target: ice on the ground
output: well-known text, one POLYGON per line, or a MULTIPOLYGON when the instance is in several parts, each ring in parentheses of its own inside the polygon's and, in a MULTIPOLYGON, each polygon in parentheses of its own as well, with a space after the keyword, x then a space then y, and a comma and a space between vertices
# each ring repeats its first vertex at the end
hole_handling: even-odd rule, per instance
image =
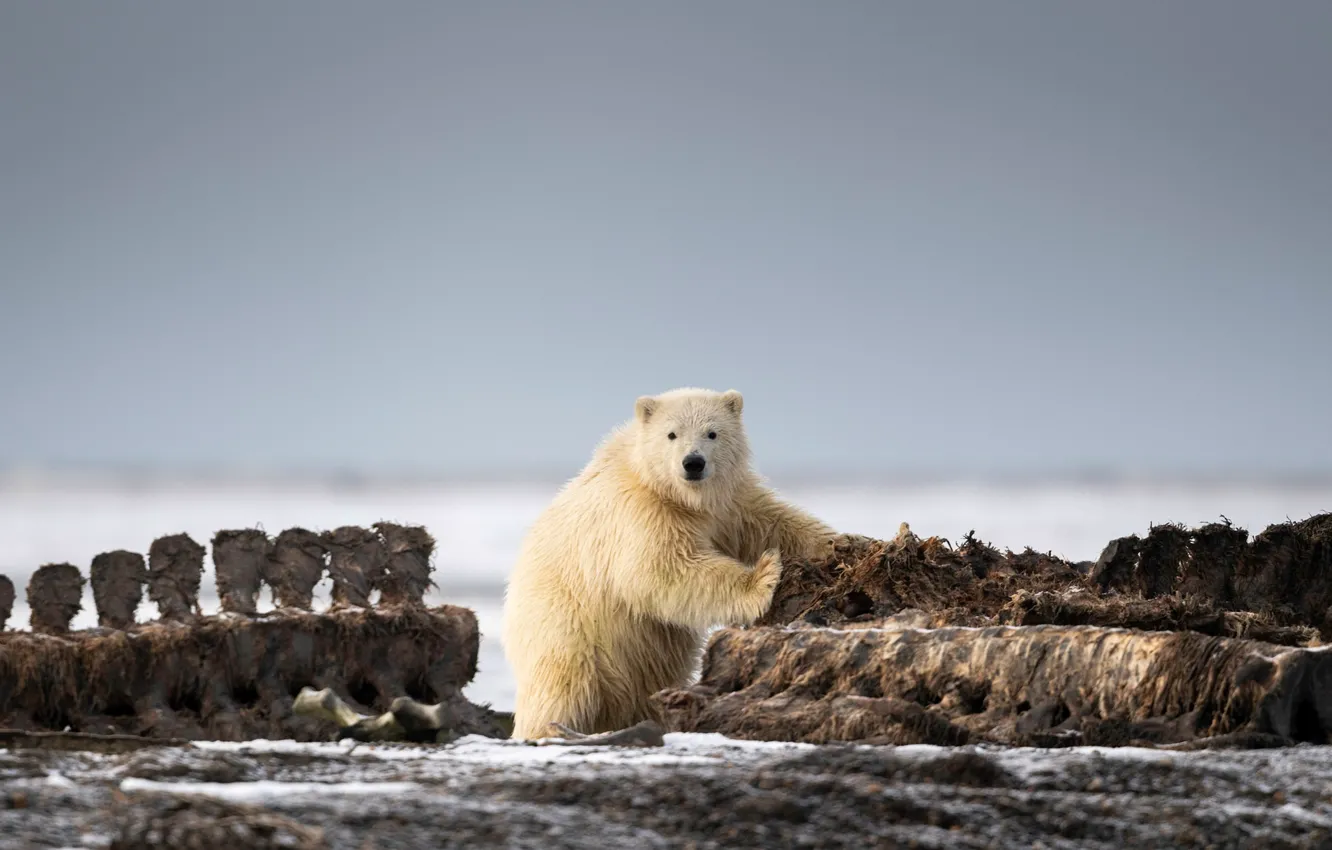
POLYGON ((350 795, 394 795, 421 790, 422 786, 414 782, 391 781, 381 782, 291 782, 267 780, 228 782, 170 782, 130 777, 121 781, 119 788, 123 793, 144 792, 203 795, 238 803, 261 803, 277 798, 285 799, 302 795, 327 794, 350 795))

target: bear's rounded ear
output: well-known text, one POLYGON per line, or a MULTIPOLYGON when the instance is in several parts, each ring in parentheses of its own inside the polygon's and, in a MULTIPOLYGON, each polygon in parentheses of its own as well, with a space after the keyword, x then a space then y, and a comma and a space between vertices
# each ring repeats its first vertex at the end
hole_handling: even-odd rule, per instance
POLYGON ((656 407, 656 399, 651 396, 641 396, 636 400, 635 407, 635 414, 637 419, 641 422, 646 423, 650 418, 656 407))
POLYGON ((739 391, 732 389, 722 394, 722 400, 729 410, 734 414, 739 415, 743 408, 743 399, 742 395, 739 391))

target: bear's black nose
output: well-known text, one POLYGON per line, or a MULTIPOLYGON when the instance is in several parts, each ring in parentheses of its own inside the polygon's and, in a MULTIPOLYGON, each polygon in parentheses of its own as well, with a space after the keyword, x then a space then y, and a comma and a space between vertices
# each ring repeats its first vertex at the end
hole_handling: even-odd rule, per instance
POLYGON ((700 480, 706 465, 706 460, 701 454, 695 453, 691 453, 684 458, 683 462, 686 478, 689 480, 700 480))

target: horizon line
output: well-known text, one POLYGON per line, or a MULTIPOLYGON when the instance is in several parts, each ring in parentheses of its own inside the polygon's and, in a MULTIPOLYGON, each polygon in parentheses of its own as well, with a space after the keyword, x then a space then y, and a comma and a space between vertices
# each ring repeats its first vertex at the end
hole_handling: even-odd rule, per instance
MULTIPOLYGON (((114 463, 17 464, 0 462, 0 490, 16 485, 119 483, 134 486, 161 484, 303 484, 342 487, 561 484, 576 476, 581 468, 545 468, 481 470, 424 469, 415 471, 301 466, 289 467, 215 464, 183 465, 114 463)), ((1144 467, 1070 466, 1020 469, 998 468, 971 470, 955 468, 836 468, 782 467, 757 470, 764 479, 787 486, 867 486, 966 483, 1014 484, 1263 484, 1332 486, 1332 469, 1260 469, 1239 467, 1203 469, 1144 467)))

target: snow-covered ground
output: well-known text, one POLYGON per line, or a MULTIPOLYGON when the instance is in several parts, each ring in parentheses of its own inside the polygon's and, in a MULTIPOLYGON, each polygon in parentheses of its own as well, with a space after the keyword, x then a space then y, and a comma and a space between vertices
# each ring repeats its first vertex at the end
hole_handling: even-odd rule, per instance
POLYGON ((536 745, 471 737, 443 747, 255 741, 152 748, 124 754, 0 749, 0 793, 13 804, 0 807, 0 850, 22 847, 172 846, 173 835, 198 836, 201 828, 229 830, 224 842, 196 846, 315 846, 332 848, 520 847, 525 848, 800 846, 1034 847, 1085 848, 1207 846, 1316 847, 1332 837, 1332 747, 1302 746, 1283 750, 1183 752, 1133 748, 1036 749, 834 746, 739 741, 715 735, 671 734, 660 748, 629 749, 536 745), (242 841, 267 829, 289 832, 287 844, 242 841), (322 831, 324 844, 301 845, 291 836, 312 828, 322 831))

